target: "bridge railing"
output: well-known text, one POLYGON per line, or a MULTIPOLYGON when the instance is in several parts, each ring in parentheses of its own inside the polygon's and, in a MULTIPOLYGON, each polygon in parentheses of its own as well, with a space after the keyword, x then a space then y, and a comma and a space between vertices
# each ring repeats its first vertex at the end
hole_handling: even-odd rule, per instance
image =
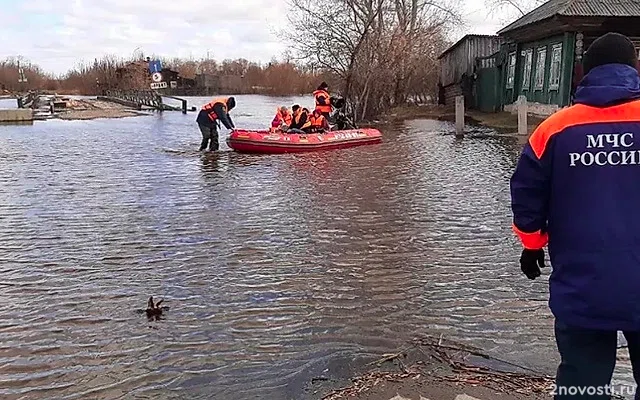
POLYGON ((105 91, 106 96, 128 101, 135 103, 139 105, 143 105, 161 110, 164 109, 162 98, 159 94, 152 90, 123 90, 114 89, 105 91))

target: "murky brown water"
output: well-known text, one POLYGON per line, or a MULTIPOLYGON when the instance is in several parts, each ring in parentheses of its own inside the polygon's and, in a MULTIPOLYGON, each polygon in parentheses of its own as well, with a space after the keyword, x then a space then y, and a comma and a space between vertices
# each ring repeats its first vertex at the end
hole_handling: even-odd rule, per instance
MULTIPOLYGON (((314 398, 309 379, 317 374, 332 377, 351 373, 359 364, 397 348, 416 335, 433 334, 470 342, 501 358, 552 374, 557 360, 548 309, 546 279, 530 282, 522 276, 517 265, 520 248, 510 230, 508 181, 521 146, 512 138, 477 135, 455 141, 451 124, 418 120, 384 132, 384 144, 330 152, 274 156, 240 155, 226 150, 216 155, 197 153, 200 140, 193 115, 169 114, 127 119, 66 122, 51 120, 30 126, 0 127, 0 397, 8 399, 142 398, 289 399, 314 398), (145 307, 149 295, 164 298, 170 309, 165 320, 150 323, 134 310, 145 307)), ((240 95, 235 117, 238 127, 265 127, 279 103, 290 104, 294 99, 273 99, 240 95)))

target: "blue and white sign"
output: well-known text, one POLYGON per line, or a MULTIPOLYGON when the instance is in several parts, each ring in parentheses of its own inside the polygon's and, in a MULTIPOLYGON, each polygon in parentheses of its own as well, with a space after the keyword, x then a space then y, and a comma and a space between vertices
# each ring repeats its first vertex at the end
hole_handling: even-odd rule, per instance
POLYGON ((149 70, 151 74, 159 72, 161 72, 162 68, 161 61, 159 60, 152 60, 150 61, 149 62, 149 70))

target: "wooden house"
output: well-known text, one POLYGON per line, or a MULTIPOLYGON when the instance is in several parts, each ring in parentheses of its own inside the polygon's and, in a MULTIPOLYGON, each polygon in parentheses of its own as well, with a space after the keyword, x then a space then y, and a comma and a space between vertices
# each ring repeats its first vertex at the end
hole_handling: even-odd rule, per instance
MULTIPOLYGON (((496 56, 495 68, 499 71, 502 90, 497 100, 504 109, 512 109, 519 95, 526 96, 530 109, 534 114, 548 115, 560 108, 571 104, 573 93, 582 76, 582 56, 594 39, 608 32, 616 32, 626 35, 636 44, 636 48, 640 48, 640 0, 617 0, 613 1, 593 0, 550 0, 497 32, 505 41, 500 55, 496 56)), ((480 86, 488 87, 489 83, 480 82, 480 86)))
POLYGON ((459 40, 445 51, 438 57, 440 66, 440 84, 443 88, 446 106, 455 104, 454 98, 459 95, 465 95, 465 103, 467 107, 474 107, 476 104, 474 92, 474 79, 476 60, 479 57, 487 57, 499 51, 502 40, 500 37, 493 35, 483 35, 469 34, 459 40))

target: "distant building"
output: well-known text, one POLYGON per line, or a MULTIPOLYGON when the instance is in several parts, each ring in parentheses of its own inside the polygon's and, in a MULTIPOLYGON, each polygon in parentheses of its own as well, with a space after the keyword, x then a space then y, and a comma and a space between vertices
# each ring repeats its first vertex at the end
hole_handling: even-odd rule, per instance
POLYGON ((195 86, 202 95, 212 95, 219 92, 220 85, 220 81, 219 76, 213 74, 205 73, 196 74, 195 81, 195 86))
POLYGON ((476 104, 474 92, 474 79, 476 58, 489 56, 499 51, 502 39, 495 35, 482 35, 470 34, 465 36, 446 50, 438 57, 440 66, 440 83, 443 87, 446 106, 455 104, 454 98, 459 95, 465 95, 465 106, 474 108, 476 104))
MULTIPOLYGON (((631 0, 604 1, 600 0, 550 0, 497 32, 505 40, 501 52, 495 55, 493 66, 487 64, 484 73, 493 68, 499 79, 501 90, 494 103, 497 109, 511 110, 519 95, 526 96, 531 112, 540 115, 548 115, 560 108, 571 104, 573 93, 582 76, 582 55, 594 39, 607 32, 616 32, 629 36, 638 49, 640 45, 640 1, 631 0)), ((479 79, 478 86, 486 88, 492 85, 479 79)))
POLYGON ((205 95, 226 94, 236 94, 244 91, 244 83, 243 76, 237 75, 225 75, 203 74, 197 74, 195 80, 196 88, 205 95))

